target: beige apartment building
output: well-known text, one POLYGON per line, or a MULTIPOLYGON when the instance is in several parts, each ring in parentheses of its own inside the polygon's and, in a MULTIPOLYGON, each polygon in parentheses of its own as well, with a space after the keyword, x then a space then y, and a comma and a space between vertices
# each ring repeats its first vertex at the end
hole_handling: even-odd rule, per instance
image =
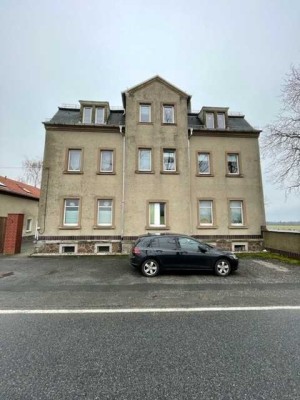
POLYGON ((237 251, 261 249, 263 245, 261 227, 265 225, 265 218, 258 138, 260 131, 252 127, 241 114, 231 114, 227 107, 204 107, 196 112, 191 112, 191 96, 160 77, 156 76, 122 93, 123 109, 112 109, 107 101, 80 101, 77 107, 61 107, 50 121, 44 123, 46 131, 43 174, 39 214, 39 232, 38 251, 50 253, 100 253, 129 251, 132 241, 142 234, 184 233, 226 249, 237 251))

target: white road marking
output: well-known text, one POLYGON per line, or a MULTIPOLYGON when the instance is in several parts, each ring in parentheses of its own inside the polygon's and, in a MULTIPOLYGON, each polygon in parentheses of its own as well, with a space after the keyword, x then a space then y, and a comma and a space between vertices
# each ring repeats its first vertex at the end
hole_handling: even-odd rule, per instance
POLYGON ((295 310, 300 310, 300 305, 296 306, 257 306, 235 307, 206 307, 184 308, 141 308, 107 309, 40 309, 30 310, 26 309, 22 310, 23 309, 0 310, 0 315, 27 314, 116 314, 121 313, 125 314, 136 313, 184 313, 207 312, 248 311, 252 311, 295 310))
POLYGON ((268 268, 273 269, 280 272, 288 272, 289 270, 288 268, 276 265, 270 262, 265 261, 261 260, 255 260, 254 262, 258 264, 268 268))

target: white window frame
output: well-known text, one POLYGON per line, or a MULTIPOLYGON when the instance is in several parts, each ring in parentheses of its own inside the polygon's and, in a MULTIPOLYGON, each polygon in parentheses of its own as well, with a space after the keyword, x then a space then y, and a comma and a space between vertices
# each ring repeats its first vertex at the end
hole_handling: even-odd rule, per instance
POLYGON ((243 226, 244 224, 244 204, 243 200, 230 200, 229 204, 230 212, 230 225, 233 226, 243 226), (239 209, 241 213, 241 223, 234 223, 232 220, 232 210, 235 209, 239 209), (234 202, 239 202, 240 204, 240 206, 238 207, 233 207, 232 204, 234 202))
POLYGON ((217 120, 218 128, 221 129, 226 129, 226 124, 225 113, 221 112, 218 112, 217 115, 217 120), (222 117, 222 127, 219 123, 219 117, 222 117))
POLYGON ((164 148, 163 151, 163 161, 162 159, 163 165, 163 171, 166 172, 176 172, 177 170, 176 149, 172 149, 164 148), (166 169, 165 164, 165 154, 167 154, 168 153, 173 153, 174 159, 174 165, 173 169, 166 169))
POLYGON ((197 162, 198 160, 197 166, 198 164, 198 174, 201 175, 210 175, 211 173, 210 153, 206 152, 198 152, 198 158, 197 162), (202 155, 206 155, 208 159, 208 172, 201 172, 200 169, 200 156, 202 155))
MULTIPOLYGON (((79 225, 80 211, 80 199, 78 198, 65 198, 64 200, 64 204, 63 221, 63 226, 71 226, 69 227, 77 226, 79 225), (73 207, 77 207, 77 223, 66 223, 66 212, 67 204, 66 206, 67 201, 78 201, 78 205, 76 206, 71 206, 73 207)), ((70 207, 69 205, 68 207, 70 207)))
POLYGON ((100 162, 99 171, 102 173, 113 173, 114 171, 114 150, 108 149, 101 149, 100 152, 100 162), (111 162, 112 162, 111 166, 111 170, 103 170, 102 167, 102 156, 103 152, 110 152, 112 156, 111 157, 111 162))
POLYGON ((238 175, 240 174, 239 159, 239 154, 237 153, 227 153, 227 173, 230 175, 238 175), (229 165, 229 157, 231 156, 235 156, 236 158, 237 172, 230 172, 229 165))
POLYGON ((209 129, 215 129, 215 125, 214 114, 213 112, 206 112, 206 128, 209 129), (208 126, 208 117, 209 115, 212 116, 212 126, 208 126))
POLYGON ((245 250, 241 250, 242 251, 240 252, 246 251, 247 253, 248 249, 248 242, 232 242, 232 251, 235 252, 239 252, 240 250, 236 250, 235 247, 236 246, 245 246, 245 250))
POLYGON ((67 171, 70 172, 80 172, 82 169, 82 149, 77 149, 73 148, 75 149, 68 149, 68 160, 67 171), (79 168, 80 169, 72 169, 70 168, 71 162, 71 153, 74 152, 78 152, 80 153, 79 168))
POLYGON ((78 244, 76 243, 62 243, 64 244, 59 244, 59 253, 62 254, 73 254, 78 253, 78 244), (62 250, 66 247, 74 247, 74 252, 65 252, 62 250))
POLYGON ((92 119, 93 107, 83 107, 83 123, 86 124, 90 124, 92 123, 92 119), (89 110, 90 110, 90 117, 88 121, 86 121, 86 111, 89 110))
POLYGON ((114 206, 112 198, 108 199, 99 199, 101 198, 97 199, 97 226, 104 227, 111 227, 113 223, 113 206, 114 206), (110 207, 110 223, 100 223, 100 220, 101 208, 107 208, 110 207), (110 201, 112 205, 108 206, 100 206, 100 202, 103 201, 110 201))
POLYGON ((202 226, 213 226, 214 222, 213 204, 213 200, 207 199, 200 199, 198 204, 199 210, 199 225, 202 226), (210 209, 211 222, 206 223, 202 222, 201 221, 201 208, 204 209, 210 209), (201 207, 201 203, 203 202, 208 202, 210 203, 210 207, 201 207))
POLYGON ((140 104, 139 113, 139 122, 144 123, 151 123, 151 104, 146 104, 147 103, 143 104, 140 104), (148 120, 146 121, 142 121, 142 108, 147 108, 148 110, 148 120))
POLYGON ((110 243, 95 243, 94 253, 99 254, 105 254, 112 253, 112 244, 110 243), (97 251, 97 250, 102 247, 106 247, 107 248, 108 246, 109 250, 107 251, 97 251))
POLYGON ((174 105, 170 105, 166 104, 167 105, 163 105, 163 123, 166 124, 174 124, 175 122, 175 109, 174 105), (165 110, 167 109, 171 109, 172 111, 172 121, 166 121, 165 114, 165 110))
POLYGON ((152 227, 165 227, 166 225, 166 206, 167 208, 166 202, 149 202, 149 226, 152 227), (160 222, 160 208, 162 204, 164 208, 164 222, 162 225, 160 222), (151 206, 154 205, 154 223, 151 223, 151 206))
POLYGON ((31 218, 27 218, 26 223, 26 232, 30 232, 32 231, 32 227, 33 219, 31 218))
POLYGON ((143 172, 148 172, 152 171, 152 149, 148 148, 139 148, 138 151, 138 171, 143 172), (141 158, 141 154, 144 150, 145 153, 146 151, 150 153, 150 165, 148 169, 145 169, 141 168, 141 164, 140 162, 141 158))
POLYGON ((95 112, 95 124, 104 124, 105 122, 105 108, 103 107, 96 107, 95 112), (100 122, 98 120, 98 114, 101 109, 102 114, 102 118, 100 122))

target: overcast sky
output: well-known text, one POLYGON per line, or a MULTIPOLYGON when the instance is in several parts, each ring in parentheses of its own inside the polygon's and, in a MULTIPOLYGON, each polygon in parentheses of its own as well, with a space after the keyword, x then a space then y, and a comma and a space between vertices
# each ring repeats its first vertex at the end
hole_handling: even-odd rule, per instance
MULTIPOLYGON (((274 120, 280 108, 280 90, 285 75, 289 70, 291 64, 300 65, 300 0, 205 0, 153 0, 149 2, 134 0, 84 0, 0 0, 0 174, 14 179, 22 175, 21 162, 26 158, 42 158, 44 142, 44 129, 42 121, 53 116, 58 106, 64 103, 76 104, 79 99, 109 101, 112 106, 122 105, 120 92, 158 74, 192 96, 192 110, 199 110, 203 106, 229 106, 230 110, 243 112, 250 123, 255 127, 261 128, 274 120)), ((264 160, 263 173, 267 220, 300 220, 300 206, 299 197, 289 196, 286 200, 284 191, 275 188, 267 179, 264 160)))

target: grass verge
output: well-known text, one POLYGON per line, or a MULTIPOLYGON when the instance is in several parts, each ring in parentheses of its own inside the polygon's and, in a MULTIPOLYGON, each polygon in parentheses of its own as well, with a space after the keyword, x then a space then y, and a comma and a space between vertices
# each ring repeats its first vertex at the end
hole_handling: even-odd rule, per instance
POLYGON ((274 260, 279 261, 288 264, 295 265, 299 265, 300 267, 300 260, 299 260, 285 256, 276 253, 266 252, 255 252, 253 253, 239 253, 236 255, 240 258, 251 258, 255 259, 274 260))

